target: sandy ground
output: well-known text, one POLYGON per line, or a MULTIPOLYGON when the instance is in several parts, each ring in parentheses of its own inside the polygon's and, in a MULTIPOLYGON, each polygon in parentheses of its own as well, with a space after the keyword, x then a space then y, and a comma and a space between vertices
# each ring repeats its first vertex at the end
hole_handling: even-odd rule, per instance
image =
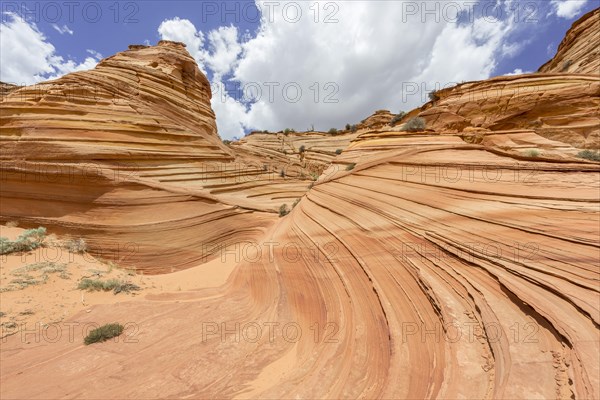
MULTIPOLYGON (((64 241, 50 234, 44 242, 44 247, 25 253, 16 253, 0 256, 0 337, 36 327, 63 321, 80 312, 93 312, 92 306, 102 304, 112 304, 144 298, 149 295, 222 286, 227 280, 235 266, 235 262, 229 262, 218 259, 196 267, 174 273, 154 276, 146 276, 97 259, 86 253, 80 254, 71 252, 60 246, 64 241), (115 279, 138 286, 141 290, 115 294, 111 291, 93 291, 81 290, 77 288, 80 281, 84 278, 106 280, 115 279)), ((25 229, 17 227, 0 226, 0 236, 15 240, 25 229)))

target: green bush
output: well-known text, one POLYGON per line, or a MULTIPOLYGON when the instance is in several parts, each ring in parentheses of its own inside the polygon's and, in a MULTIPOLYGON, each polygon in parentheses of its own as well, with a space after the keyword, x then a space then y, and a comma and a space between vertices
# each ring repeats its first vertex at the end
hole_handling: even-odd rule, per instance
POLYGON ((346 166, 346 171, 350 171, 354 169, 356 165, 356 163, 352 163, 346 166))
POLYGON ((113 291, 115 295, 122 292, 127 293, 140 290, 138 286, 133 284, 124 282, 116 279, 111 279, 107 281, 103 281, 99 279, 95 279, 84 278, 80 282, 77 289, 81 290, 94 291, 113 291))
POLYGON ((18 275, 24 275, 29 272, 40 271, 45 274, 51 273, 55 273, 59 272, 61 273, 66 272, 67 264, 65 263, 60 263, 44 261, 23 266, 12 271, 11 274, 18 275))
POLYGON ((222 144, 229 145, 233 142, 230 140, 223 140, 222 142, 224 143, 222 144))
POLYGON ((402 120, 406 115, 407 114, 403 111, 401 111, 393 117, 389 124, 390 126, 394 126, 394 125, 402 120))
POLYGON ((289 214, 290 212, 289 208, 288 208, 287 204, 282 204, 279 210, 279 216, 282 217, 283 217, 289 214))
POLYGON ((596 152, 589 150, 585 150, 578 153, 577 157, 588 160, 593 161, 600 162, 600 152, 596 152))
POLYGON ((347 131, 351 130, 352 125, 351 124, 347 124, 346 123, 345 128, 347 131))
POLYGON ((338 133, 338 130, 335 128, 331 128, 328 132, 328 133, 333 135, 338 133))
POLYGON ((15 241, 11 241, 7 238, 3 237, 0 238, 0 255, 8 254, 16 252, 32 251, 42 246, 44 240, 46 235, 46 228, 40 227, 36 229, 29 229, 22 233, 15 241))
POLYGON ((440 98, 436 91, 432 91, 428 94, 429 98, 432 102, 436 102, 436 101, 440 100, 440 98))
POLYGON ((16 289, 17 290, 23 289, 28 286, 40 284, 47 282, 50 274, 58 274, 59 277, 63 279, 69 279, 70 275, 67 269, 67 263, 60 263, 44 261, 23 266, 12 271, 11 274, 15 275, 19 278, 10 282, 8 290, 16 289), (29 274, 35 272, 41 273, 39 280, 29 274))
POLYGON ((4 237, 0 237, 0 254, 4 255, 13 252, 13 245, 11 241, 8 238, 4 237))
POLYGON ((425 130, 426 124, 424 119, 419 117, 415 117, 413 118, 412 118, 406 123, 404 125, 401 129, 403 131, 407 131, 412 132, 421 131, 425 130))
POLYGON ((104 342, 110 339, 121 335, 124 330, 124 326, 117 323, 111 324, 106 324, 89 332, 89 333, 84 339, 84 344, 89 345, 93 343, 104 342))
POLYGON ((342 149, 338 149, 335 151, 336 155, 338 155, 342 154, 343 150, 342 149))
POLYGON ((305 145, 301 145, 299 149, 300 154, 301 153, 303 153, 307 150, 306 149, 305 145))
POLYGON ((539 151, 534 149, 535 150, 530 150, 526 152, 526 156, 533 158, 537 158, 540 154, 540 152, 539 151))
POLYGON ((78 288, 79 290, 96 291, 109 291, 122 284, 120 280, 112 279, 107 281, 103 281, 99 279, 95 279, 83 278, 79 283, 78 288))
POLYGON ((353 124, 350 129, 352 133, 353 132, 356 132, 358 130, 358 126, 355 124, 353 124))

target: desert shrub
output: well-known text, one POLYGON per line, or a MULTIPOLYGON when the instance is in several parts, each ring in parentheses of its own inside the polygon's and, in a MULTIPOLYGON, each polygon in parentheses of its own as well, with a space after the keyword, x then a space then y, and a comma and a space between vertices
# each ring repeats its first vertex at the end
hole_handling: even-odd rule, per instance
POLYGON ((289 128, 285 128, 287 129, 284 129, 283 133, 285 134, 283 135, 288 135, 291 131, 289 128))
POLYGON ((346 166, 346 171, 350 171, 354 169, 356 165, 356 163, 352 163, 346 166))
POLYGON ((129 293, 135 291, 139 291, 140 287, 134 284, 130 283, 123 283, 123 284, 116 286, 113 290, 113 294, 118 294, 122 292, 125 293, 129 293))
POLYGON ((313 181, 317 181, 319 176, 317 173, 311 173, 310 175, 313 181))
POLYGON ((99 279, 95 279, 83 278, 79 283, 77 288, 80 290, 95 291, 108 291, 112 290, 116 287, 122 283, 122 282, 115 279, 110 280, 106 281, 103 281, 99 279))
POLYGON ((281 178, 285 178, 286 176, 285 170, 283 169, 281 169, 280 174, 279 174, 281 178))
POLYGON ((336 155, 338 155, 342 154, 343 150, 341 149, 337 149, 335 152, 336 155))
POLYGON ((29 272, 39 271, 45 274, 61 272, 61 273, 66 271, 67 263, 60 263, 45 261, 26 265, 16 269, 11 272, 11 274, 18 275, 23 275, 29 272))
POLYGON ((390 126, 394 126, 394 125, 402 120, 406 115, 407 114, 403 111, 401 111, 393 117, 389 124, 390 126))
POLYGON ((577 157, 588 160, 593 161, 600 162, 600 152, 596 152, 589 150, 585 150, 578 153, 577 157))
POLYGON ((534 149, 535 150, 530 150, 526 152, 526 156, 529 157, 535 158, 539 156, 540 154, 540 152, 539 151, 534 149))
POLYGON ((8 238, 4 237, 0 237, 0 254, 4 255, 13 252, 13 247, 12 243, 8 238))
POLYGON ((437 92, 435 90, 430 92, 429 92, 428 96, 429 98, 432 102, 436 102, 436 101, 440 100, 440 98, 437 92))
POLYGON ((112 279, 105 281, 99 279, 95 279, 83 278, 79 283, 77 289, 81 290, 94 291, 113 291, 115 295, 122 292, 127 293, 140 290, 138 286, 133 284, 124 282, 116 279, 112 279))
POLYGON ((425 130, 426 124, 424 119, 419 117, 415 117, 413 118, 412 118, 406 123, 404 125, 401 129, 403 131, 415 132, 416 131, 421 131, 425 130))
POLYGON ((12 271, 11 274, 19 277, 18 281, 14 281, 11 283, 16 283, 24 287, 45 282, 49 279, 49 274, 54 274, 58 273, 60 278, 65 279, 69 279, 70 275, 67 269, 67 263, 60 263, 44 261, 23 266, 12 271), (41 280, 37 281, 28 274, 32 272, 41 272, 41 280))
POLYGON ((106 324, 89 332, 89 333, 84 339, 85 345, 89 345, 93 343, 102 342, 106 341, 114 337, 121 335, 124 330, 124 326, 117 323, 111 324, 106 324))
POLYGON ((17 226, 19 225, 18 221, 10 221, 6 222, 5 226, 9 228, 19 227, 17 226))
POLYGON ((345 125, 345 129, 348 131, 351 130, 352 125, 348 123, 348 124, 345 125))
POLYGON ((16 290, 20 290, 24 289, 28 287, 46 283, 48 279, 48 275, 43 275, 38 279, 37 279, 29 275, 25 274, 23 275, 19 275, 18 278, 10 281, 7 287, 1 288, 0 292, 4 292, 16 290))
POLYGON ((279 216, 282 217, 283 217, 289 214, 290 212, 289 208, 288 208, 287 204, 282 204, 279 210, 279 216))
POLYGON ((15 275, 15 279, 11 280, 6 287, 2 288, 3 292, 8 291, 21 290, 31 286, 45 284, 49 279, 50 274, 58 274, 61 279, 69 279, 70 274, 67 272, 67 263, 60 263, 45 261, 31 264, 29 264, 11 271, 11 275, 15 275), (34 278, 33 273, 38 273, 39 275, 34 278))
POLYGON ((338 130, 335 128, 331 128, 328 132, 328 133, 333 135, 338 133, 338 130))
POLYGON ((230 140, 223 140, 222 142, 224 143, 222 144, 229 145, 233 142, 230 140))
POLYGON ((86 252, 87 250, 87 244, 83 238, 80 238, 76 239, 71 239, 65 242, 63 246, 67 250, 72 253, 76 253, 81 254, 86 252))
POLYGON ((42 227, 38 227, 40 228, 25 230, 14 242, 4 237, 0 238, 0 255, 8 254, 16 252, 31 251, 41 246, 46 236, 46 229, 42 227))
POLYGON ((26 241, 27 241, 41 245, 41 244, 45 238, 47 232, 45 227, 39 227, 36 229, 31 229, 27 230, 20 235, 21 240, 26 241))
POLYGON ((305 145, 301 145, 299 149, 300 154, 301 153, 303 153, 307 150, 306 149, 305 145))

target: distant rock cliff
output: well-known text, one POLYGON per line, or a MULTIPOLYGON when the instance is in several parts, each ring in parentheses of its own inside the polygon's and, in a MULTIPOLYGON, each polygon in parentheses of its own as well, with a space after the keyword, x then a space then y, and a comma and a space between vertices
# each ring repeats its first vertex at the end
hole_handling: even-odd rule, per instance
POLYGON ((567 33, 560 45, 557 53, 553 59, 549 61, 540 68, 538 72, 551 73, 561 72, 570 73, 593 74, 600 77, 600 29, 597 28, 600 24, 600 9, 596 9, 586 14, 573 24, 572 28, 567 33))

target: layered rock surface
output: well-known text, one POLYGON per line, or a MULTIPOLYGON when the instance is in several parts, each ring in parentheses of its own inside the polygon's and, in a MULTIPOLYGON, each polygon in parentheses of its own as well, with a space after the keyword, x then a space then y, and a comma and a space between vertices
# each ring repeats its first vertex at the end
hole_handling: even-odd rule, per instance
POLYGON ((93 70, 71 74, 54 81, 13 90, 2 99, 0 121, 0 161, 2 165, 2 221, 17 220, 23 225, 42 225, 61 233, 85 236, 94 255, 149 272, 167 272, 191 266, 207 260, 207 248, 253 238, 275 219, 273 214, 284 201, 291 203, 306 190, 309 180, 284 177, 258 163, 249 164, 236 162, 234 153, 217 136, 214 114, 210 106, 211 93, 209 83, 182 44, 163 40, 158 46, 131 46, 129 50, 103 60, 93 70))
POLYGON ((223 287, 148 296, 142 300, 97 307, 69 318, 79 339, 87 323, 130 322, 131 328, 123 340, 85 347, 65 334, 55 342, 26 343, 17 335, 9 337, 1 348, 2 397, 17 398, 120 398, 499 398, 598 398, 600 394, 600 245, 600 165, 574 156, 594 133, 592 112, 597 105, 597 76, 555 73, 503 78, 466 84, 439 94, 441 99, 409 114, 426 118, 428 131, 408 133, 388 126, 383 112, 357 132, 332 137, 322 133, 280 135, 254 134, 228 148, 201 131, 221 159, 144 164, 144 173, 116 184, 106 175, 93 185, 47 184, 58 198, 58 188, 78 188, 74 196, 92 196, 79 210, 57 207, 42 209, 39 186, 14 185, 6 198, 22 198, 33 203, 14 202, 10 209, 22 216, 39 209, 35 222, 58 220, 66 228, 83 226, 83 216, 91 227, 115 224, 120 228, 102 233, 117 234, 166 215, 171 225, 152 223, 158 237, 174 241, 170 253, 156 247, 157 263, 179 264, 198 252, 199 235, 236 240, 240 231, 254 239, 249 244, 216 251, 225 266, 233 260, 239 264, 223 287), (249 168, 245 176, 263 178, 264 162, 277 176, 270 180, 239 183, 231 174, 223 183, 211 171, 209 184, 203 182, 197 166, 239 164, 249 168), (303 194, 308 161, 326 169, 289 215, 279 220, 260 210, 303 194), (277 178, 278 168, 289 163, 299 169, 286 179, 277 178), (519 95, 518 90, 539 87, 536 95, 519 95), (241 201, 248 208, 227 207, 241 201), (47 217, 49 210, 65 215, 47 217), (339 156, 334 150, 348 144, 339 156))
POLYGON ((316 132, 264 133, 255 132, 236 142, 232 146, 237 156, 246 155, 258 159, 262 158, 280 164, 296 169, 296 172, 320 175, 329 165, 337 155, 343 151, 352 141, 356 139, 361 131, 357 130, 355 132, 349 131, 341 131, 335 135, 323 132, 316 132))
POLYGON ((579 148, 600 149, 600 128, 598 116, 600 111, 600 76, 564 74, 535 74, 494 78, 487 81, 461 84, 455 87, 436 92, 439 100, 429 103, 422 108, 418 115, 426 120, 428 128, 438 131, 461 132, 468 128, 480 128, 493 131, 512 129, 531 129, 541 136, 567 143, 579 148))
POLYGON ((0 100, 3 100, 3 98, 13 91, 19 88, 19 86, 7 83, 1 82, 0 83, 0 100))
POLYGON ((540 68, 538 72, 549 73, 565 72, 572 73, 579 73, 600 75, 600 30, 597 28, 600 23, 600 9, 596 9, 586 14, 574 23, 559 46, 558 51, 554 58, 549 61, 540 68))
POLYGON ((497 131, 516 129, 532 130, 546 138, 563 142, 578 148, 600 149, 600 60, 598 46, 600 38, 600 12, 597 8, 575 23, 560 46, 557 55, 540 69, 540 73, 499 77, 483 81, 469 82, 437 91, 435 100, 424 105, 420 110, 412 112, 410 116, 420 116, 426 120, 428 128, 437 131, 457 133, 474 129, 497 131))
MULTIPOLYGON (((598 258, 600 166, 582 161, 523 160, 482 144, 467 144, 459 135, 391 132, 384 134, 366 134, 351 145, 289 215, 269 230, 249 253, 244 247, 222 255, 224 260, 243 259, 224 288, 156 296, 138 302, 94 308, 94 318, 81 313, 73 318, 80 323, 119 320, 136 322, 138 343, 109 343, 102 346, 107 355, 82 369, 82 358, 94 351, 62 339, 58 345, 28 346, 17 352, 3 355, 3 394, 25 394, 28 398, 73 396, 87 398, 102 390, 106 397, 129 397, 274 398, 597 398, 600 372, 598 258), (48 380, 56 371, 49 358, 61 363, 61 382, 48 380), (24 380, 40 382, 44 385, 23 385, 24 380), (356 164, 352 171, 336 167, 356 164), (37 367, 24 369, 23 360, 37 367), (160 373, 150 373, 160 365, 160 373)), ((494 140, 517 133, 505 132, 485 139, 494 140)), ((7 348, 15 348, 18 338, 9 338, 7 348)))

